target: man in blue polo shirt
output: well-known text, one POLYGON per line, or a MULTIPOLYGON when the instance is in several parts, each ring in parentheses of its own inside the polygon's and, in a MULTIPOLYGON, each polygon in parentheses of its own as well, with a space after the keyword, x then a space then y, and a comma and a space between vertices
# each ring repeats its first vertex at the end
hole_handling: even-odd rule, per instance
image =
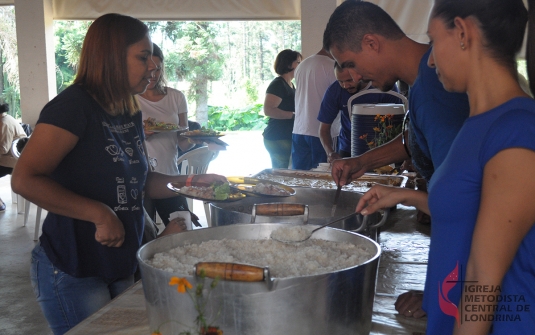
MULTIPOLYGON (((351 157, 351 121, 347 107, 347 103, 350 97, 360 91, 373 88, 371 85, 363 81, 355 82, 347 69, 343 69, 336 63, 334 68, 336 81, 329 86, 323 98, 317 119, 320 121, 319 134, 320 139, 328 158, 328 162, 332 162, 333 160, 347 157, 351 157), (339 134, 332 134, 333 123, 340 113, 340 118, 341 126, 339 134), (333 148, 333 142, 332 138, 338 136, 338 142, 336 148, 333 148)), ((400 99, 392 95, 383 93, 372 93, 365 94, 353 100, 352 104, 403 103, 400 99)), ((397 92, 397 88, 392 89, 397 92)))

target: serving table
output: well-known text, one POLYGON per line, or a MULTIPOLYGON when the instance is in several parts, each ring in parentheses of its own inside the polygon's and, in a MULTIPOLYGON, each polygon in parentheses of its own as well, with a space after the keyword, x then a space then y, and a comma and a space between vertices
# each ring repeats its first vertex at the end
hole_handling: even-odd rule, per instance
MULTIPOLYGON (((399 315, 394 308, 394 303, 398 295, 409 290, 422 290, 424 286, 429 242, 429 225, 419 224, 416 220, 416 212, 415 208, 399 205, 391 214, 379 237, 379 243, 382 248, 374 305, 371 334, 375 335, 406 334, 417 335, 425 333, 426 318, 418 319, 409 318, 399 315)), ((69 335, 109 334, 130 335, 144 335, 151 334, 145 308, 145 301, 141 280, 101 309, 69 331, 69 335)))

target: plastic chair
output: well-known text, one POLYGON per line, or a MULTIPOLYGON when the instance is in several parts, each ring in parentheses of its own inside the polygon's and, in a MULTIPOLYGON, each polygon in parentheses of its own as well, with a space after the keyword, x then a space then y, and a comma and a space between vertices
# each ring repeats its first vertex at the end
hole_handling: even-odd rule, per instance
MULTIPOLYGON (((210 162, 217 157, 219 152, 215 151, 209 150, 207 146, 205 146, 192 150, 180 156, 177 160, 177 165, 181 164, 181 175, 200 174, 204 174, 207 170, 210 162)), ((208 202, 203 202, 207 221, 208 225, 210 225, 210 215, 208 202)), ((187 198, 188 207, 189 207, 191 211, 193 205, 193 201, 191 198, 187 198)))
MULTIPOLYGON (((27 200, 16 193, 18 213, 21 214, 22 210, 19 209, 24 207, 24 217, 23 226, 26 226, 28 219, 30 208, 31 202, 27 200)), ((11 155, 17 159, 19 158, 22 151, 29 138, 27 137, 25 138, 20 138, 13 141, 10 151, 11 155)), ((34 236, 34 241, 38 241, 37 240, 39 236, 41 219, 42 207, 37 206, 36 218, 34 236)))

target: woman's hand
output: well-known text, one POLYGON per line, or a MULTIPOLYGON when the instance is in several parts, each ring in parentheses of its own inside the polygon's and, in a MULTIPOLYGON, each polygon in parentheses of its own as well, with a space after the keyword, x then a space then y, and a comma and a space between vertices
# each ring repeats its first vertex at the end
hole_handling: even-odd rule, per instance
POLYGON ((151 131, 144 130, 145 138, 148 138, 155 134, 155 132, 151 131))
POLYGON ((96 241, 100 243, 105 246, 112 247, 119 247, 123 244, 125 236, 125 232, 123 223, 119 219, 116 215, 110 208, 106 206, 106 211, 103 216, 103 218, 95 222, 96 229, 95 236, 96 241))
POLYGON ((169 221, 169 222, 165 228, 162 232, 158 237, 166 236, 167 235, 174 234, 182 232, 187 231, 187 226, 184 218, 178 217, 169 221))
POLYGON ((391 186, 375 185, 367 192, 364 195, 359 201, 356 208, 356 211, 364 215, 371 214, 383 208, 387 208, 392 207, 398 204, 402 204, 408 206, 413 206, 426 213, 429 214, 429 210, 427 202, 427 193, 419 191, 391 186))
POLYGON ((227 183, 228 181, 225 176, 214 174, 201 174, 199 175, 195 175, 192 180, 192 184, 198 183, 203 184, 211 184, 215 182, 222 182, 227 183))

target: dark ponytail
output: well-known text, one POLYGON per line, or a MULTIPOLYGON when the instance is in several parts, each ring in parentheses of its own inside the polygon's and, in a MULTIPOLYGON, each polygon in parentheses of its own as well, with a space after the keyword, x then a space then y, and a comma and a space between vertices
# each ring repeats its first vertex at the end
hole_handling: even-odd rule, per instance
POLYGON ((528 0, 528 32, 527 39, 526 56, 527 70, 530 89, 533 95, 535 92, 535 0, 528 0))

